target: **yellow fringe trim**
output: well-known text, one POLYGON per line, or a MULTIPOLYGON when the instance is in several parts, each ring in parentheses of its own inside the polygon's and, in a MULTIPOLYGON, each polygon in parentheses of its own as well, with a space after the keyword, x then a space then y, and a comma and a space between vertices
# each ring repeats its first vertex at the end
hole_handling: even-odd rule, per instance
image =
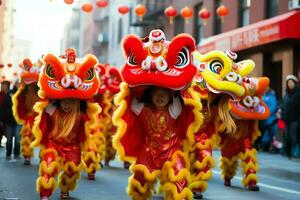
POLYGON ((142 194, 139 193, 132 188, 129 188, 128 186, 127 191, 128 195, 132 197, 132 200, 145 200, 152 196, 152 191, 150 190, 149 189, 146 193, 142 194))
POLYGON ((21 84, 17 91, 12 97, 12 105, 13 103, 12 109, 13 115, 15 119, 18 124, 22 124, 24 125, 26 121, 19 116, 18 109, 18 97, 22 92, 25 88, 25 86, 22 82, 21 84))
POLYGON ((97 152, 93 152, 92 151, 85 153, 82 157, 82 161, 84 170, 88 173, 91 173, 96 171, 101 168, 99 163, 101 159, 100 154, 97 152), (88 162, 92 162, 88 165, 87 164, 88 162))
POLYGON ((39 126, 41 122, 42 116, 43 113, 45 108, 47 107, 49 103, 47 99, 46 101, 41 101, 36 103, 33 108, 36 113, 38 114, 35 118, 34 124, 32 130, 33 133, 35 137, 35 140, 31 143, 31 147, 33 148, 37 146, 42 146, 43 149, 43 145, 41 143, 43 135, 43 134, 39 126))
POLYGON ((244 153, 240 153, 240 157, 242 161, 241 165, 243 169, 244 179, 243 177, 243 182, 244 186, 248 186, 250 180, 252 180, 256 181, 256 183, 258 182, 258 178, 256 174, 259 169, 259 167, 256 156, 256 151, 254 148, 250 150, 246 150, 246 152, 244 153), (256 172, 247 175, 247 171, 250 169, 252 169, 256 172), (250 162, 249 160, 247 164, 245 161, 247 159, 250 158, 250 162))
POLYGON ((193 98, 183 98, 184 104, 187 105, 192 106, 193 108, 194 120, 189 126, 186 134, 187 138, 190 143, 191 147, 195 142, 194 134, 199 130, 199 129, 203 123, 204 116, 203 115, 201 111, 202 111, 202 106, 200 97, 199 93, 198 93, 193 90, 193 86, 190 86, 187 91, 191 96, 193 98))
POLYGON ((257 175, 252 173, 253 174, 250 174, 242 179, 244 180, 242 181, 244 186, 247 187, 248 186, 250 181, 255 181, 257 184, 259 180, 257 175))
POLYGON ((251 134, 252 138, 252 143, 254 143, 257 138, 261 136, 261 133, 258 127, 258 120, 254 120, 254 124, 253 127, 254 125, 254 130, 251 134))
POLYGON ((152 172, 150 172, 148 168, 144 165, 140 164, 134 164, 130 166, 129 171, 133 174, 134 174, 136 170, 137 171, 143 172, 144 176, 144 178, 148 181, 155 181, 158 176, 159 176, 160 172, 160 170, 155 170, 152 172))
POLYGON ((129 178, 128 183, 128 193, 130 193, 130 191, 134 191, 134 189, 137 189, 139 193, 143 194, 147 192, 149 190, 151 190, 151 188, 149 184, 149 182, 146 182, 143 187, 140 182, 134 178, 134 175, 133 175, 129 178))
POLYGON ((65 193, 71 190, 72 191, 74 191, 77 187, 77 180, 80 179, 80 173, 78 172, 74 174, 71 178, 64 172, 59 176, 59 183, 58 183, 61 190, 61 191, 65 193))
POLYGON ((45 190, 50 190, 51 188, 53 194, 54 190, 55 192, 56 186, 56 179, 53 177, 50 178, 48 182, 46 181, 45 177, 39 177, 36 182, 36 189, 39 194, 40 192, 40 188, 47 189, 45 190))
POLYGON ((183 200, 181 199, 193 200, 193 194, 191 190, 187 187, 183 189, 180 193, 178 193, 176 185, 173 183, 166 183, 160 187, 160 192, 166 192, 165 199, 170 200, 183 200))
POLYGON ((230 159, 229 159, 226 157, 221 157, 220 160, 220 165, 219 165, 222 171, 222 178, 224 179, 225 177, 230 178, 234 177, 237 171, 238 165, 238 163, 239 155, 235 155, 237 156, 234 156, 230 159))
POLYGON ((118 127, 116 135, 113 138, 113 147, 117 150, 120 160, 124 161, 124 160, 129 162, 131 163, 135 162, 136 158, 134 157, 126 156, 125 153, 124 149, 121 143, 121 139, 124 135, 125 134, 127 129, 127 125, 125 121, 122 118, 122 117, 127 109, 127 103, 125 99, 130 93, 127 83, 123 82, 122 82, 120 86, 120 92, 116 95, 114 100, 117 107, 117 108, 114 113, 112 118, 113 124, 117 127, 118 127))
POLYGON ((198 191, 202 193, 206 191, 208 186, 207 182, 205 181, 199 180, 198 178, 198 180, 193 182, 193 183, 190 184, 189 188, 193 191, 198 191))

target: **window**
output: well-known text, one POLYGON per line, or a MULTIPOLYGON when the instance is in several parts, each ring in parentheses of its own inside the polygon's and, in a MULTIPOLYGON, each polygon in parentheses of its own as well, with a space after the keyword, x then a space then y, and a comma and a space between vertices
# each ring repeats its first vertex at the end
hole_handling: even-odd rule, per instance
POLYGON ((200 42, 203 37, 203 23, 201 19, 202 18, 199 18, 197 13, 201 10, 203 4, 201 3, 197 4, 194 8, 194 12, 195 14, 194 17, 194 28, 195 26, 194 33, 194 37, 196 41, 197 45, 200 42))
POLYGON ((184 32, 184 27, 185 23, 183 18, 181 16, 177 16, 175 19, 174 28, 174 34, 176 35, 184 32))
POLYGON ((266 10, 266 18, 271 18, 277 15, 278 15, 279 4, 279 0, 266 0, 265 8, 266 10))
MULTIPOLYGON (((220 34, 222 31, 222 23, 221 19, 217 14, 215 11, 214 22, 214 34, 220 34)), ((213 10, 216 10, 221 4, 221 0, 215 0, 215 9, 213 10)))
POLYGON ((251 0, 239 0, 239 27, 240 27, 244 26, 249 25, 250 21, 249 14, 250 16, 250 12, 251 0))
POLYGON ((120 43, 122 39, 123 33, 123 25, 121 17, 118 22, 118 43, 120 43))

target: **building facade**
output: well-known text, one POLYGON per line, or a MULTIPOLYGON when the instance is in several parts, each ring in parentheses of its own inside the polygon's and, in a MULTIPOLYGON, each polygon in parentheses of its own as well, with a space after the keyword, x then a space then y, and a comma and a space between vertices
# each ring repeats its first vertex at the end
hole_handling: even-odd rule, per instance
MULTIPOLYGON (((0 7, 0 64, 4 64, 5 66, 12 61, 11 58, 10 54, 13 46, 13 11, 14 13, 13 6, 13 2, 12 0, 10 1, 2 1, 0 7)), ((4 75, 4 73, 5 67, 4 69, 0 69, 0 76, 4 75)))
POLYGON ((165 31, 167 38, 171 38, 175 35, 183 32, 191 34, 195 39, 198 45, 198 49, 202 54, 214 49, 226 51, 230 49, 238 53, 240 59, 253 59, 257 65, 251 76, 268 76, 271 80, 271 86, 276 92, 279 98, 283 95, 286 87, 285 78, 288 74, 294 74, 300 78, 300 60, 297 56, 300 52, 300 29, 296 27, 300 20, 299 16, 300 0, 191 0, 187 1, 177 0, 140 0, 140 2, 147 6, 149 11, 145 18, 145 22, 142 26, 145 34, 154 28, 159 28, 165 31), (172 25, 164 15, 163 10, 170 5, 177 9, 177 14, 172 25), (180 10, 186 6, 190 7, 193 11, 193 16, 187 24, 180 15, 180 10), (217 7, 223 3, 229 10, 229 14, 222 21, 216 12, 217 7), (198 13, 201 8, 205 8, 212 14, 205 24, 198 16, 198 13))
POLYGON ((79 2, 73 9, 73 16, 65 28, 61 43, 61 47, 62 53, 66 47, 72 47, 76 49, 79 56, 82 56, 89 53, 95 55, 98 59, 100 63, 108 63, 113 66, 120 67, 125 63, 124 57, 122 54, 121 45, 121 41, 124 36, 130 33, 139 34, 141 29, 137 27, 130 26, 130 20, 132 12, 123 16, 118 11, 118 7, 121 5, 128 5, 129 7, 133 7, 138 3, 134 1, 109 1, 109 5, 104 8, 100 8, 96 7, 96 0, 89 0, 94 6, 92 13, 85 13, 80 9, 81 5, 79 2))

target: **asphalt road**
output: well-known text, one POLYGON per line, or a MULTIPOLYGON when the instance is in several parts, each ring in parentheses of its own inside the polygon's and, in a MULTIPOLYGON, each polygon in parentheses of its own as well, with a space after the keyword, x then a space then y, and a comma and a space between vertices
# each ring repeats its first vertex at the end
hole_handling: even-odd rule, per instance
MULTIPOLYGON (((209 181, 209 186, 207 191, 204 195, 204 199, 219 200, 219 199, 226 200, 238 199, 245 200, 264 200, 268 199, 273 200, 300 200, 300 161, 292 161, 280 155, 275 155, 263 153, 259 153, 260 170, 259 174, 261 191, 257 192, 251 192, 242 187, 240 172, 232 182, 233 186, 229 188, 223 186, 223 182, 220 176, 220 170, 217 166, 214 170, 214 175, 213 179, 209 181)), ((127 179, 129 175, 128 171, 122 168, 122 163, 118 161, 114 161, 109 168, 102 168, 101 171, 97 172, 95 181, 88 181, 85 174, 83 172, 76 191, 70 193, 73 200, 124 200, 129 199, 126 193, 127 179)), ((19 160, 5 161, 5 149, 1 148, 0 151, 0 200, 38 200, 39 197, 35 190, 35 181, 38 175, 38 159, 35 158, 31 166, 23 166, 23 160, 19 160)), ((59 190, 56 190, 51 199, 59 199, 59 190)), ((215 150, 214 155, 217 161, 220 153, 215 150)))

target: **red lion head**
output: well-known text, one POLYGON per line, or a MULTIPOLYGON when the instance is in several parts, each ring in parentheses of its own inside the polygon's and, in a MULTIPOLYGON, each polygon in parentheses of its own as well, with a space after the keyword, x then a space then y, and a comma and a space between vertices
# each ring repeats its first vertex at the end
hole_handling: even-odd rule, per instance
POLYGON ((180 90, 186 87, 193 79, 196 73, 196 68, 192 63, 192 58, 191 54, 195 49, 195 42, 193 38, 186 34, 181 34, 177 36, 170 42, 166 41, 164 33, 160 30, 154 30, 150 32, 149 41, 142 43, 142 39, 137 37, 138 36, 130 35, 123 40, 123 47, 127 62, 121 71, 124 81, 128 83, 130 87, 134 87, 144 85, 151 85, 163 87, 175 90, 180 90))
POLYGON ((65 56, 57 57, 52 54, 47 54, 44 58, 44 64, 40 78, 39 83, 42 97, 46 96, 47 97, 53 99, 73 98, 84 99, 88 99, 97 93, 100 83, 98 76, 95 70, 96 66, 98 62, 96 58, 92 55, 87 55, 83 58, 76 58, 76 54, 74 49, 67 49, 65 56))
POLYGON ((22 63, 23 70, 20 75, 21 80, 26 84, 29 84, 38 82, 40 69, 41 65, 40 67, 39 62, 33 65, 30 59, 26 58, 25 58, 22 63))

